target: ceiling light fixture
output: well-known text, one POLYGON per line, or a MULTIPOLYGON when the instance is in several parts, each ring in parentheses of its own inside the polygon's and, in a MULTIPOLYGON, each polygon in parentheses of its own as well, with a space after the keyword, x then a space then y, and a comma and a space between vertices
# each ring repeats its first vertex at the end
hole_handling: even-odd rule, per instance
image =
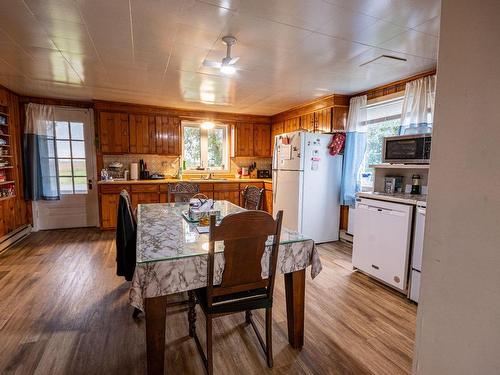
POLYGON ((220 72, 226 75, 231 75, 235 73, 236 71, 235 67, 230 65, 222 65, 220 68, 220 72))
POLYGON ((212 129, 214 128, 215 124, 211 121, 204 121, 201 125, 202 128, 207 130, 212 129))

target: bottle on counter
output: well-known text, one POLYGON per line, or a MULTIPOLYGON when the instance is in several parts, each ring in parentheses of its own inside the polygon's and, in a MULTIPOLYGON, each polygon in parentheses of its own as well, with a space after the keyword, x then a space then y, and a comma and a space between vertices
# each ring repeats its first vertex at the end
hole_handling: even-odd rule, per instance
POLYGON ((420 175, 416 174, 415 173, 412 177, 412 183, 411 194, 415 194, 417 195, 421 193, 421 179, 420 175))

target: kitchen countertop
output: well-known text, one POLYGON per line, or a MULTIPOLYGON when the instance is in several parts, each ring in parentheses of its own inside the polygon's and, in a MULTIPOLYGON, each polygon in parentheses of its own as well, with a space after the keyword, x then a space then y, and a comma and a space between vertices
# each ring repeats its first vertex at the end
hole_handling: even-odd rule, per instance
POLYGON ((427 199, 427 195, 421 195, 402 193, 397 193, 391 194, 379 192, 358 192, 356 197, 388 201, 398 203, 410 204, 415 205, 419 203, 425 203, 427 199))
POLYGON ((272 179, 243 178, 239 179, 235 178, 219 179, 210 179, 206 180, 202 179, 187 179, 165 178, 166 179, 152 180, 103 180, 96 182, 100 185, 101 184, 156 184, 175 183, 180 182, 197 183, 246 183, 255 182, 272 183, 272 179))

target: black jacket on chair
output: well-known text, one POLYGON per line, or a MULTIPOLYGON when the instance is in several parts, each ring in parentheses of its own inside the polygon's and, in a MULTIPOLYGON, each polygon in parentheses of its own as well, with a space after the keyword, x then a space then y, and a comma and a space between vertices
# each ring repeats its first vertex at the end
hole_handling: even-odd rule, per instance
POLYGON ((120 194, 117 217, 116 240, 116 249, 117 275, 125 277, 126 281, 131 281, 134 273, 136 262, 136 223, 131 208, 130 199, 127 191, 123 190, 120 194))

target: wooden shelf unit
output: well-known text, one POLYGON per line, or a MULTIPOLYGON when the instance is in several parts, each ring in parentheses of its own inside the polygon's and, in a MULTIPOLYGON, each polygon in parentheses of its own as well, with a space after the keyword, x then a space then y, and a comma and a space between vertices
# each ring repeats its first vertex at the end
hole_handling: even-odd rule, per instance
POLYGON ((11 152, 7 155, 0 155, 0 160, 10 158, 10 165, 4 166, 0 166, 0 172, 4 177, 6 181, 0 182, 0 192, 9 191, 10 188, 13 187, 13 194, 6 196, 0 196, 0 201, 12 199, 16 197, 17 191, 16 173, 14 168, 16 163, 13 154, 14 151, 11 147, 11 143, 14 142, 11 132, 10 122, 9 117, 9 107, 5 106, 0 106, 0 116, 6 118, 6 124, 1 124, 0 131, 0 137, 8 143, 4 145, 0 145, 0 148, 8 148, 11 152))

